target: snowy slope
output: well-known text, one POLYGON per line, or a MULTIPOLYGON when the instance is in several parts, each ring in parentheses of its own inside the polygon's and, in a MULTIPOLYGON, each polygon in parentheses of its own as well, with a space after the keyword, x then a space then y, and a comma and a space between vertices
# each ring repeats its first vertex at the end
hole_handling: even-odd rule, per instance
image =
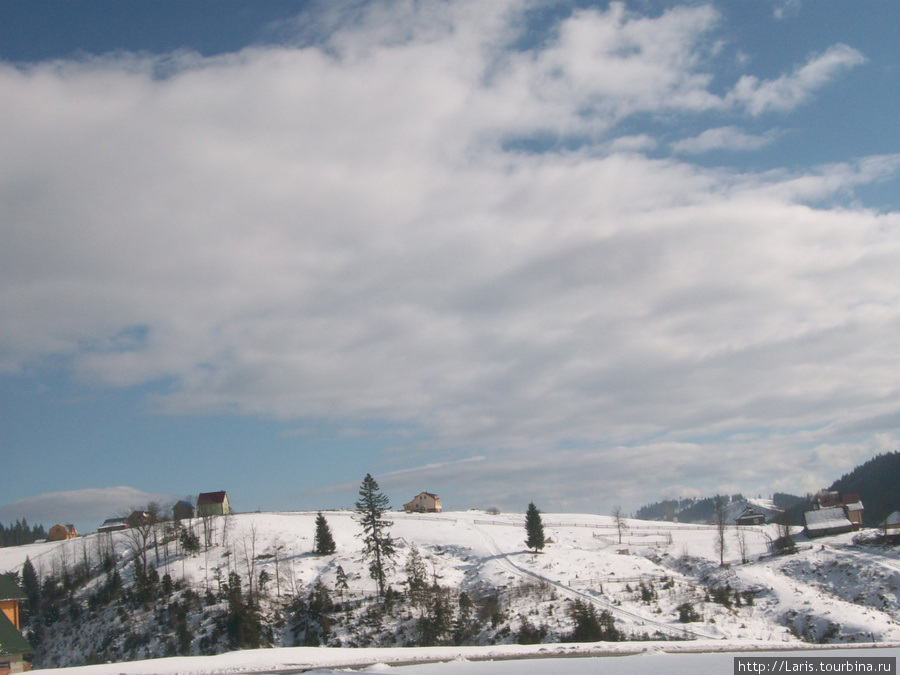
MULTIPOLYGON (((765 557, 774 531, 765 527, 744 529, 748 562, 742 565, 735 529, 728 530, 726 541, 726 569, 718 565, 715 527, 629 520, 621 538, 611 517, 577 514, 543 514, 545 533, 550 542, 539 556, 526 551, 523 515, 463 512, 422 515, 392 514, 391 534, 398 539, 398 556, 389 580, 394 589, 404 591, 404 562, 413 544, 423 553, 430 579, 458 594, 462 590, 478 602, 495 601, 503 618, 497 624, 485 619, 468 647, 441 647, 454 655, 466 650, 572 649, 559 643, 573 630, 568 601, 580 599, 614 615, 617 628, 632 640, 691 640, 665 644, 666 648, 794 647, 811 642, 900 644, 897 590, 900 586, 900 560, 893 549, 854 545, 854 534, 801 543, 801 551, 790 557, 765 557), (545 628, 544 646, 524 648, 514 644, 524 622, 545 628), (689 604, 700 620, 689 623, 679 621, 679 608, 689 604)), ((372 625, 365 612, 375 588, 360 554, 359 527, 349 512, 325 512, 338 548, 333 556, 312 555, 315 513, 244 514, 215 519, 214 545, 192 558, 179 554, 172 543, 160 549, 159 569, 202 597, 235 570, 246 584, 249 569, 256 580, 264 569, 271 579, 261 601, 275 647, 297 644, 288 627, 286 604, 295 596, 305 597, 318 579, 335 593, 338 566, 348 575, 347 610, 336 616, 328 644, 359 648, 315 651, 330 654, 328 664, 345 664, 364 654, 363 648, 413 645, 419 610, 402 605, 372 625)), ((79 665, 103 639, 115 643, 121 632, 134 636, 137 646, 127 653, 130 659, 164 655, 171 640, 152 623, 162 610, 151 607, 124 617, 112 608, 59 619, 45 641, 44 665, 79 665)), ((43 574, 81 560, 93 560, 104 543, 113 543, 124 584, 129 585, 134 545, 124 533, 85 536, 74 541, 0 549, 0 571, 20 570, 26 555, 43 574)), ((221 647, 200 644, 202 636, 211 634, 216 604, 191 616, 194 654, 221 651, 221 647)), ((104 582, 102 574, 79 592, 84 600, 104 582)), ((643 649, 647 643, 616 644, 615 649, 643 649)), ((362 664, 381 660, 366 654, 362 664)), ((199 520, 193 524, 203 539, 199 520)))

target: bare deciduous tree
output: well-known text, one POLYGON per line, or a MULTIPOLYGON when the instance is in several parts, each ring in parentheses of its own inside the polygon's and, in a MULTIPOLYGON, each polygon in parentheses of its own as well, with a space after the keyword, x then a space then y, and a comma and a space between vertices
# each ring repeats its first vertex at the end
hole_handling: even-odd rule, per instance
POLYGON ((735 528, 735 537, 742 564, 748 562, 748 550, 746 532, 744 528, 740 526, 735 528))
POLYGON ((625 521, 625 517, 620 506, 617 505, 612 508, 612 515, 618 534, 618 543, 621 544, 622 540, 623 530, 627 529, 627 524, 625 521))
POLYGON ((718 495, 715 499, 715 517, 716 531, 715 548, 720 558, 720 566, 724 566, 724 557, 726 550, 726 539, 727 525, 726 518, 727 514, 725 497, 718 495))
POLYGON ((788 511, 783 511, 775 518, 778 536, 774 543, 774 547, 777 552, 785 552, 790 553, 794 552, 796 547, 791 532, 790 516, 788 511))
POLYGON ((140 559, 142 569, 146 572, 148 564, 147 555, 150 539, 154 530, 154 523, 149 509, 137 507, 133 509, 127 517, 129 527, 123 531, 131 544, 134 552, 140 559))
POLYGON ((258 535, 257 528, 254 523, 247 532, 245 529, 241 542, 241 550, 244 560, 247 572, 248 582, 248 602, 253 605, 254 599, 254 585, 256 561, 256 550, 258 535))

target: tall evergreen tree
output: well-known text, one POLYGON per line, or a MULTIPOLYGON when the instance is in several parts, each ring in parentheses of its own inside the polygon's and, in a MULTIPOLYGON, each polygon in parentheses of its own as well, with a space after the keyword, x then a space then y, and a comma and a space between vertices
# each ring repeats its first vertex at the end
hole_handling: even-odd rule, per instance
POLYGON ((336 571, 336 577, 335 588, 338 592, 341 600, 343 599, 343 593, 348 590, 348 579, 343 567, 339 565, 336 571))
POLYGON ((427 570, 423 559, 416 546, 412 545, 410 551, 405 568, 407 579, 407 584, 409 596, 412 603, 419 605, 424 604, 427 588, 427 570))
POLYGON ((393 523, 384 518, 384 514, 389 508, 388 498, 379 491, 379 486, 371 475, 367 474, 360 487, 359 498, 356 503, 357 519, 363 529, 363 557, 369 560, 369 575, 376 581, 379 597, 385 597, 386 574, 391 565, 395 552, 395 543, 388 530, 393 523))
POLYGON ((23 565, 21 577, 24 591, 28 599, 28 609, 36 614, 39 610, 40 596, 40 583, 35 569, 29 557, 27 557, 23 565))
POLYGON ((334 553, 336 548, 332 533, 326 519, 320 511, 316 519, 315 543, 314 544, 316 554, 325 555, 334 553))
POLYGON ((529 504, 525 520, 525 526, 527 535, 526 546, 536 552, 543 549, 545 544, 545 540, 542 521, 540 513, 533 502, 529 504))
POLYGON ((440 644, 444 637, 452 628, 452 612, 442 592, 436 592, 428 605, 426 613, 419 621, 419 628, 421 636, 421 645, 426 646, 434 646, 440 644))

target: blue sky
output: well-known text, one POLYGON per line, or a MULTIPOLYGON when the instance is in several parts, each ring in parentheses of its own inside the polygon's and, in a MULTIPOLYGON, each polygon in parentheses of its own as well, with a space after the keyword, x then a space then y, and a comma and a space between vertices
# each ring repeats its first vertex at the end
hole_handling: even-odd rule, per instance
POLYGON ((600 511, 672 497, 741 491, 749 495, 816 490, 879 452, 897 449, 900 418, 900 122, 900 53, 895 42, 900 10, 895 2, 436 2, 48 2, 0 3, 0 450, 6 482, 0 520, 74 521, 86 530, 132 506, 226 488, 237 510, 348 508, 365 473, 375 474, 396 507, 423 489, 439 493, 447 507, 600 511))

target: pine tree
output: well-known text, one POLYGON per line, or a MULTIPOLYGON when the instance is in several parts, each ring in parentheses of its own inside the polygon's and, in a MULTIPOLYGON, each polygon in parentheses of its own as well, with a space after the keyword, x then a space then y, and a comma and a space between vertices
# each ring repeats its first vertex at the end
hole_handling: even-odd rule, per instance
POLYGON ((347 576, 342 566, 338 565, 336 572, 336 577, 335 588, 338 592, 341 600, 343 599, 343 593, 348 590, 348 581, 347 576))
POLYGON ((526 513, 525 526, 527 535, 526 546, 536 552, 543 549, 545 544, 545 540, 542 521, 540 513, 532 501, 529 505, 526 513))
POLYGON ((424 562, 416 546, 412 545, 410 551, 405 567, 409 597, 412 603, 418 605, 424 604, 425 597, 427 589, 427 570, 424 562))
POLYGON ((442 592, 438 592, 433 595, 428 605, 426 613, 419 621, 419 628, 421 636, 421 645, 426 646, 434 646, 440 643, 444 637, 452 628, 452 612, 442 592))
POLYGON ((28 599, 28 606, 29 610, 36 613, 39 609, 40 595, 40 582, 34 567, 30 560, 27 556, 22 569, 22 582, 25 593, 28 599))
POLYGON ((315 543, 314 544, 316 554, 325 555, 334 553, 336 548, 332 533, 326 519, 320 511, 316 519, 315 543))
POLYGON ((384 519, 384 514, 389 508, 388 498, 379 491, 379 486, 371 475, 367 474, 360 487, 359 494, 360 498, 356 501, 357 520, 363 528, 363 557, 369 560, 370 577, 376 581, 379 597, 385 597, 386 575, 395 554, 395 543, 387 529, 394 523, 384 519))
POLYGON ((180 536, 180 541, 183 551, 187 554, 192 557, 199 553, 200 549, 200 541, 198 536, 189 528, 182 528, 180 536))
POLYGON ((453 634, 453 643, 456 645, 463 645, 472 633, 472 612, 474 605, 471 599, 465 591, 460 593, 458 600, 459 611, 454 625, 453 634))

